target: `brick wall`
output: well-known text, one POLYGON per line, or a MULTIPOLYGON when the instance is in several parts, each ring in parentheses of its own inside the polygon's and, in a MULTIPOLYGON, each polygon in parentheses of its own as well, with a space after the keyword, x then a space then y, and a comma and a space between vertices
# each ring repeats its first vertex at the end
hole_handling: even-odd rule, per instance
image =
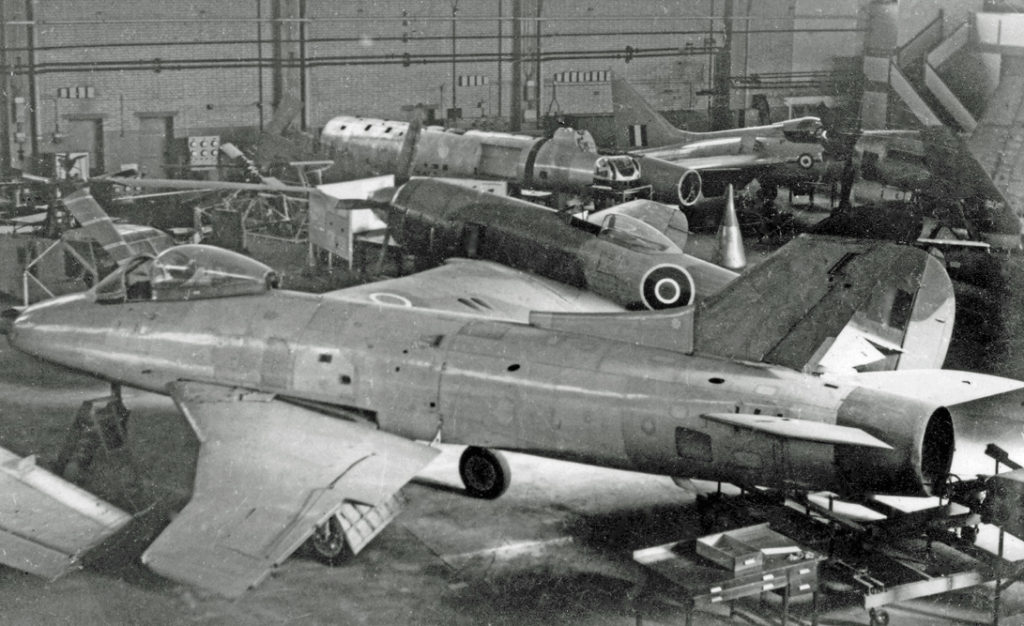
MULTIPOLYGON (((277 84, 297 92, 302 87, 298 22, 287 23, 280 29, 287 41, 280 48, 286 66, 276 82, 272 63, 274 27, 254 21, 258 5, 264 19, 271 18, 276 0, 254 0, 218 3, 139 0, 35 0, 36 18, 39 150, 76 150, 82 146, 51 142, 55 129, 64 130, 83 120, 99 120, 103 128, 104 170, 134 160, 143 115, 156 113, 174 117, 174 136, 249 133, 260 124, 261 103, 265 121, 269 120, 277 84), (87 88, 90 98, 58 98, 61 89, 87 88)), ((657 107, 689 117, 706 111, 711 62, 710 39, 721 45, 723 23, 709 14, 722 11, 722 1, 653 0, 630 3, 608 0, 545 0, 540 24, 542 56, 539 113, 592 116, 611 113, 610 90, 606 80, 553 81, 555 74, 609 72, 628 77, 657 107)), ((306 120, 312 130, 340 112, 409 119, 416 105, 426 105, 442 118, 452 105, 452 0, 306 0, 306 120)), ((511 98, 511 0, 457 0, 455 87, 455 105, 468 120, 509 115, 511 98), (506 59, 499 67, 498 52, 506 59)), ((797 55, 792 28, 795 0, 760 0, 750 3, 751 29, 765 31, 736 37, 731 74, 788 71, 797 55)), ((803 46, 797 60, 802 68, 831 68, 831 51, 825 46, 803 46)), ((528 20, 523 25, 525 50, 532 54, 537 23, 528 20)), ((24 46, 25 27, 8 27, 11 46, 24 46)), ((297 17, 298 0, 279 0, 285 17, 297 17)), ((11 17, 24 10, 24 0, 1 0, 11 17)), ((854 13, 864 0, 836 0, 854 13)), ((748 93, 733 95, 733 108, 746 106, 748 93)), ((14 91, 27 92, 27 77, 17 77, 14 91)), ((735 0, 736 14, 744 15, 748 3, 735 0)), ((524 73, 532 76, 536 65, 531 61, 524 63, 524 73)), ((536 0, 521 0, 528 14, 536 0)), ((10 52, 25 62, 24 50, 10 52)))

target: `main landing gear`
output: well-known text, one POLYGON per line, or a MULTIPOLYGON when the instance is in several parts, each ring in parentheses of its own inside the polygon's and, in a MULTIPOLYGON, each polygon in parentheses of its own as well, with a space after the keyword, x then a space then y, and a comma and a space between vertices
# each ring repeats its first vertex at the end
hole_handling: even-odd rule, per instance
POLYGON ((348 559, 351 553, 346 541, 341 524, 337 516, 331 515, 326 522, 316 528, 309 540, 309 544, 318 560, 332 567, 337 566, 348 559))
POLYGON ((470 446, 462 454, 459 464, 459 473, 468 494, 481 499, 496 499, 506 491, 510 483, 510 472, 506 459, 499 453, 483 448, 470 446))

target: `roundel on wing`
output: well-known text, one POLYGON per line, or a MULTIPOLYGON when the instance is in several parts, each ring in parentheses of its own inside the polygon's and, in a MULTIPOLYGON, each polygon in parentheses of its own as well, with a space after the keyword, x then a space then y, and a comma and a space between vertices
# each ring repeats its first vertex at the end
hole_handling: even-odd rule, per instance
POLYGON ((799 166, 805 169, 809 169, 813 166, 814 162, 812 155, 806 153, 802 153, 798 158, 797 162, 799 166))
POLYGON ((383 305, 405 307, 412 307, 413 305, 409 298, 398 294, 387 292, 374 292, 368 296, 371 301, 377 304, 383 305))
POLYGON ((675 265, 666 264, 655 267, 648 271, 641 282, 641 296, 644 306, 649 309, 659 310, 685 306, 692 303, 695 290, 692 278, 686 270, 675 265))

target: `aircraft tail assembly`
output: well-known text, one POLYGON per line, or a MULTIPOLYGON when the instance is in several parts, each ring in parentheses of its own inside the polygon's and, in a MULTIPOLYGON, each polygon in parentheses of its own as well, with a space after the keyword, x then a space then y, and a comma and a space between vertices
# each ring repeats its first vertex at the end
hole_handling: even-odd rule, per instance
POLYGON ((849 373, 857 371, 940 368, 951 338, 954 315, 953 287, 939 260, 915 248, 850 240, 824 239, 801 236, 717 294, 699 303, 694 322, 694 351, 734 359, 775 364, 809 372, 849 373))
POLYGON ((636 92, 624 79, 616 78, 612 80, 612 95, 617 147, 625 149, 681 143, 692 140, 690 134, 675 127, 636 92))

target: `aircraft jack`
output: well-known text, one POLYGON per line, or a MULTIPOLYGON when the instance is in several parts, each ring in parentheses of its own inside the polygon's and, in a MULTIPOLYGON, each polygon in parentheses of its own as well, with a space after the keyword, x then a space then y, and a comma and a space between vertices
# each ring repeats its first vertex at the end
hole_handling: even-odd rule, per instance
POLYGON ((133 485, 123 484, 121 492, 126 495, 134 508, 138 508, 133 495, 138 495, 138 486, 142 475, 128 447, 127 424, 130 413, 123 402, 119 385, 112 385, 111 395, 84 401, 80 406, 63 444, 54 469, 55 473, 73 482, 84 480, 92 467, 98 453, 113 461, 119 461, 131 471, 133 485))

